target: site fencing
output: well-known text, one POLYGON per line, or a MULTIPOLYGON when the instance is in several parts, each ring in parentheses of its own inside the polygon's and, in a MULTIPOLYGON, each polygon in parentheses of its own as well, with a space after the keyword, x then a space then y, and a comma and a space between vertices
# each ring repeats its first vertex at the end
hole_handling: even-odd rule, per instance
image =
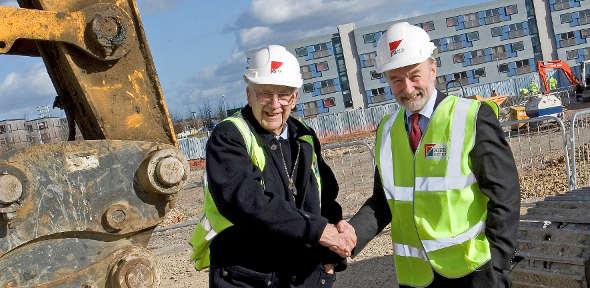
POLYGON ((575 188, 590 187, 590 109, 587 109, 574 114, 571 124, 571 145, 573 168, 572 167, 573 185, 575 188))
MULTIPOLYGON (((548 116, 516 121, 506 121, 501 123, 507 140, 513 152, 521 183, 521 192, 525 198, 542 197, 585 186, 590 186, 590 109, 576 113, 570 122, 556 117, 548 116)), ((323 153, 327 163, 332 167, 339 182, 340 188, 347 195, 366 195, 372 191, 374 167, 373 162, 373 141, 375 131, 381 118, 387 113, 392 113, 400 108, 395 104, 366 109, 355 110, 308 119, 306 123, 314 129, 321 138, 347 135, 364 132, 366 136, 363 141, 347 141, 343 143, 324 144, 323 153)), ((207 138, 185 138, 179 140, 180 147, 188 159, 204 159, 207 138)), ((561 97, 567 98, 573 95, 567 90, 561 90, 561 97)))

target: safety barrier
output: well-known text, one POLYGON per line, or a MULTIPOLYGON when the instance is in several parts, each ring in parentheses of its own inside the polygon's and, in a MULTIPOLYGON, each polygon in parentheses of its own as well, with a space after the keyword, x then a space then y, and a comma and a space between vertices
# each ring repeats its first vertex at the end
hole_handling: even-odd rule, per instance
POLYGON ((206 137, 201 138, 193 137, 189 137, 187 138, 182 138, 178 139, 179 148, 183 152, 187 159, 205 159, 205 151, 206 145, 208 138, 206 137))
POLYGON ((572 189, 573 181, 568 146, 568 134, 562 120, 552 115, 530 119, 515 121, 507 121, 500 123, 513 154, 519 175, 522 197, 532 199, 563 192, 572 189))
POLYGON ((590 187, 590 109, 589 109, 576 112, 572 118, 571 127, 572 132, 571 137, 572 156, 573 166, 572 164, 573 185, 575 188, 590 187))
POLYGON ((380 121, 384 115, 393 113, 399 109, 399 105, 394 103, 367 108, 345 111, 337 113, 317 116, 316 117, 303 119, 307 125, 314 129, 319 138, 328 138, 346 135, 352 135, 364 133, 369 133, 375 131, 380 121))

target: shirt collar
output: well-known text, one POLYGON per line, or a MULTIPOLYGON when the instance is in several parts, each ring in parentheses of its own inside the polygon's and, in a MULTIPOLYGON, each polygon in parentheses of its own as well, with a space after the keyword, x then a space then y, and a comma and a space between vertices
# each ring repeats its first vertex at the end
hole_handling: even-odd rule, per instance
MULTIPOLYGON (((425 105, 418 113, 423 116, 429 119, 430 119, 434 111, 434 107, 436 102, 437 93, 437 89, 432 89, 431 95, 429 99, 426 103, 425 105)), ((409 118, 413 113, 409 111, 405 110, 406 116, 406 118, 409 118)))
POLYGON ((277 136, 275 136, 275 138, 280 140, 281 139, 288 139, 288 125, 285 123, 283 130, 281 134, 277 136))

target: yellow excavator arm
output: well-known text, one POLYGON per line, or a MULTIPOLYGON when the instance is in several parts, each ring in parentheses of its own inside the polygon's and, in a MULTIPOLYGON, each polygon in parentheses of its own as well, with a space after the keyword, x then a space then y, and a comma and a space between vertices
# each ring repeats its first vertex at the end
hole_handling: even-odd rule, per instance
POLYGON ((58 95, 54 104, 64 110, 70 126, 70 140, 74 140, 76 124, 85 140, 29 147, 0 155, 0 272, 0 287, 157 287, 159 283, 158 271, 150 252, 145 248, 154 228, 171 208, 176 193, 181 190, 188 177, 188 166, 185 158, 177 148, 175 136, 135 1, 131 0, 19 0, 19 7, 0 7, 0 53, 42 57, 58 95))

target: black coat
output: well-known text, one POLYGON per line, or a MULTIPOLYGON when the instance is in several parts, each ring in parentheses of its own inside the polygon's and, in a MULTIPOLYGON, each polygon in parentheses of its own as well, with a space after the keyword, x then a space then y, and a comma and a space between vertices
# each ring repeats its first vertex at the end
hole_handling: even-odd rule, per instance
POLYGON ((283 142, 284 159, 276 145, 281 145, 273 135, 262 128, 255 119, 248 105, 240 111, 252 131, 256 134, 259 145, 263 146, 266 158, 266 165, 262 173, 253 165, 247 152, 243 138, 237 128, 228 121, 220 123, 214 130, 209 139, 206 150, 206 168, 210 192, 221 214, 235 225, 215 237, 211 245, 211 268, 220 267, 238 266, 259 272, 296 272, 304 278, 322 263, 337 263, 343 259, 317 243, 327 223, 336 223, 342 219, 342 210, 336 200, 338 188, 334 174, 321 156, 319 142, 314 131, 291 117, 287 121, 289 136, 289 143, 283 142), (296 139, 303 135, 309 135, 313 137, 322 181, 321 206, 315 178, 309 167, 312 160, 312 146, 304 141, 296 139), (290 172, 296 155, 297 142, 300 147, 300 157, 295 180, 297 195, 292 195, 288 189, 288 182, 284 167, 286 163, 290 172), (260 179, 264 179, 264 190, 260 184, 260 179))
MULTIPOLYGON (((500 270, 508 269, 516 248, 517 232, 520 208, 520 190, 517 170, 511 150, 505 138, 496 116, 491 108, 487 105, 482 105, 477 115, 475 145, 470 154, 472 170, 478 182, 480 190, 489 198, 485 233, 490 243, 493 266, 500 270)), ((383 189, 380 176, 376 168, 373 194, 351 220, 351 223, 357 232, 358 242, 353 254, 359 253, 365 245, 391 222, 391 213, 383 189)), ((435 104, 435 109, 446 95, 438 92, 435 104)))

